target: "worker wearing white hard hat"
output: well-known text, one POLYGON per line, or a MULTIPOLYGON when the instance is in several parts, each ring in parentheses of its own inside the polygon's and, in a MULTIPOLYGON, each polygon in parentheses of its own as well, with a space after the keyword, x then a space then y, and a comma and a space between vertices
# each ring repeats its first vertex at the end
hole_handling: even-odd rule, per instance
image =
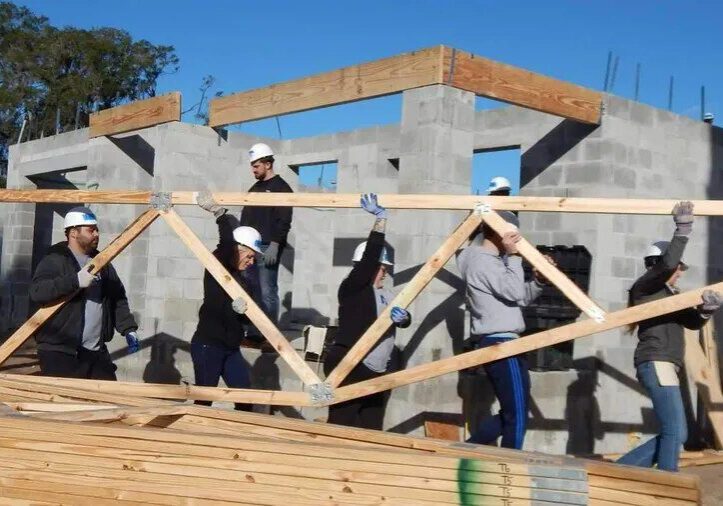
MULTIPOLYGON (((722 299, 720 293, 710 290, 704 290, 699 305, 643 321, 629 327, 631 333, 637 329, 638 343, 633 357, 638 379, 651 398, 654 412, 659 423, 660 433, 621 457, 618 462, 623 464, 657 468, 662 470, 677 471, 680 450, 687 437, 687 421, 679 381, 679 373, 683 365, 685 351, 684 329, 700 329, 720 307, 722 299)), ((646 270, 634 283, 629 291, 629 307, 660 300, 678 293, 677 282, 687 267, 681 260, 693 228, 694 208, 692 202, 684 201, 677 204, 673 210, 675 230, 671 241, 658 241, 650 245, 644 256, 646 270)))
POLYGON ((506 178, 501 176, 497 176, 492 178, 488 186, 487 193, 492 196, 509 196, 511 191, 511 185, 510 181, 506 178))
MULTIPOLYGON (((245 206, 241 214, 240 224, 256 229, 261 234, 261 244, 258 262, 249 268, 246 273, 255 299, 265 313, 274 323, 278 322, 279 310, 278 276, 279 264, 286 244, 292 221, 292 206, 245 206)), ((263 193, 291 193, 293 189, 274 170, 274 152, 268 144, 256 143, 248 151, 250 167, 256 182, 248 191, 263 193)), ((249 335, 259 343, 263 339, 257 330, 249 335)))
MULTIPOLYGON (((196 385, 216 387, 222 377, 226 385, 233 388, 249 388, 251 384, 248 364, 243 358, 239 349, 252 324, 246 315, 247 303, 244 298, 232 300, 223 288, 209 272, 205 270, 203 283, 204 291, 202 304, 199 310, 199 318, 196 330, 191 340, 191 355, 194 367, 196 385)), ((253 227, 238 225, 238 220, 215 201, 210 193, 205 192, 198 195, 197 202, 201 208, 213 214, 219 230, 219 243, 213 254, 238 284, 249 294, 250 288, 245 273, 253 266, 257 256, 262 252, 262 239, 260 233, 253 227)), ((236 404, 236 410, 250 410, 251 406, 247 404, 236 404)), ((198 403, 210 405, 212 403, 199 401, 198 403)))
MULTIPOLYGON (((474 348, 481 348, 509 342, 518 338, 526 327, 521 308, 527 305, 540 295, 545 281, 539 272, 534 270, 534 279, 525 283, 522 260, 517 249, 521 236, 518 230, 519 222, 515 213, 500 210, 499 215, 507 222, 506 229, 502 235, 485 223, 481 239, 474 241, 457 255, 457 264, 466 286, 466 302, 470 313, 471 333, 468 343, 474 348)), ((480 444, 495 444, 501 437, 500 446, 508 448, 521 449, 524 441, 529 409, 530 379, 527 361, 523 354, 494 361, 484 365, 484 369, 500 405, 499 413, 481 420, 477 427, 473 428, 469 442, 480 444)))
MULTIPOLYGON (((363 194, 360 202, 362 209, 376 217, 367 240, 357 246, 352 256, 353 266, 349 274, 342 282, 338 291, 339 310, 338 315, 338 329, 334 342, 328 349, 324 364, 325 373, 328 377, 368 328, 383 313, 389 326, 387 331, 373 348, 366 353, 361 363, 352 369, 340 384, 343 385, 377 377, 387 372, 394 347, 395 327, 405 328, 411 324, 411 316, 404 308, 397 306, 388 309, 394 295, 383 285, 388 270, 393 264, 384 240, 387 217, 386 209, 380 205, 375 194, 363 194)), ((382 392, 357 399, 332 405, 329 410, 328 423, 381 430, 387 397, 386 393, 382 392)))
POLYGON ((70 295, 70 299, 38 332, 36 337, 41 373, 48 376, 109 380, 116 380, 115 367, 105 344, 112 339, 116 331, 125 336, 130 354, 139 350, 140 343, 136 332, 138 325, 130 312, 124 286, 110 262, 101 269, 93 268, 93 259, 98 253, 99 233, 97 216, 87 207, 79 206, 71 209, 66 213, 63 223, 66 241, 53 245, 39 263, 33 276, 30 289, 30 297, 36 304, 46 304, 70 295))

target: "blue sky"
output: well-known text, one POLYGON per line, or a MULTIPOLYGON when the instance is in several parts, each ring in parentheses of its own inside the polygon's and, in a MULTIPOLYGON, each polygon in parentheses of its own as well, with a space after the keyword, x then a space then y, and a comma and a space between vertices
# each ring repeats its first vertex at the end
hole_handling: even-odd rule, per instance
MULTIPOLYGON (((466 1, 401 0, 397 1, 367 0, 363 2, 268 0, 264 2, 221 0, 210 2, 199 0, 35 0, 15 2, 49 17, 53 24, 83 27, 112 26, 127 29, 134 37, 175 46, 182 65, 178 73, 161 78, 159 92, 181 90, 186 108, 197 101, 202 77, 211 73, 217 80, 216 89, 231 93, 438 44, 444 44, 599 90, 603 87, 608 51, 613 51, 620 60, 613 94, 633 98, 636 63, 641 63, 640 101, 664 108, 668 107, 668 78, 675 76, 673 111, 698 118, 700 114, 700 86, 706 85, 707 109, 723 122, 723 1, 628 0, 466 1)), ((283 138, 290 138, 399 121, 400 97, 395 96, 279 118, 283 138)), ((272 118, 238 126, 243 131, 278 137, 277 124, 272 118)), ((519 153, 486 162, 493 165, 519 162, 519 153)), ((479 159, 474 168, 482 170, 479 159)))

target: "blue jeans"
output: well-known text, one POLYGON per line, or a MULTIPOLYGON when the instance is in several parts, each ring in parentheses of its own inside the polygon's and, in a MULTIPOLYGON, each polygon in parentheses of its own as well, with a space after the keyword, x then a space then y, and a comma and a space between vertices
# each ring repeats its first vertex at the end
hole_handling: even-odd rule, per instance
MULTIPOLYGON (((191 342, 191 353, 194 369, 196 386, 204 386, 217 387, 221 376, 229 388, 250 388, 251 385, 247 363, 243 358, 238 348, 233 349, 222 346, 195 342, 191 342)), ((248 404, 235 403, 236 410, 250 411, 252 405, 248 404)), ((211 405, 211 401, 196 401, 196 404, 211 405)))
MULTIPOLYGON (((482 420, 467 442, 482 444, 494 444, 501 435, 501 447, 518 449, 522 448, 526 431, 528 408, 529 404, 530 382, 528 364, 525 355, 519 355, 488 363, 483 365, 485 371, 500 404, 500 410, 498 414, 482 420)), ((476 345, 478 349, 509 341, 516 338, 515 334, 506 333, 483 336, 476 345)))
POLYGON ((681 392, 679 386, 660 386, 653 362, 643 362, 637 366, 637 378, 647 391, 653 403, 653 407, 660 426, 660 434, 632 450, 618 460, 618 463, 643 467, 652 467, 656 462, 658 470, 677 471, 680 448, 687 438, 687 425, 681 392))
MULTIPOLYGON (((255 263, 247 269, 248 273, 247 278, 250 283, 252 291, 251 295, 267 316, 274 324, 278 324, 279 309, 280 303, 278 287, 278 274, 281 254, 284 252, 281 246, 279 252, 279 261, 274 267, 268 267, 264 265, 262 255, 258 255, 255 263)), ((260 247, 262 253, 266 251, 269 245, 265 244, 260 247)))

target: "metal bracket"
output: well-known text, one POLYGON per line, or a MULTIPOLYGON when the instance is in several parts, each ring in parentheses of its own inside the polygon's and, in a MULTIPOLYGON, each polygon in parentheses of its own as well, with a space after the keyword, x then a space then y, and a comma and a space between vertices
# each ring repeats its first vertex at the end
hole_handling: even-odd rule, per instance
POLYGON ((151 194, 150 203, 150 207, 159 211, 167 211, 173 206, 172 201, 172 192, 156 192, 151 194))
POLYGON ((474 213, 477 215, 482 215, 490 213, 492 210, 492 208, 490 204, 481 202, 482 203, 476 203, 474 209, 474 213))
POLYGON ((588 309, 586 312, 592 319, 598 323, 602 323, 605 322, 605 313, 602 309, 595 307, 588 309))
POLYGON ((247 304, 243 298, 242 297, 238 297, 232 301, 232 307, 233 311, 239 314, 243 314, 246 312, 247 308, 247 304))
POLYGON ((310 399, 313 405, 322 405, 328 402, 330 402, 334 399, 333 390, 333 386, 326 382, 309 385, 309 389, 310 399))

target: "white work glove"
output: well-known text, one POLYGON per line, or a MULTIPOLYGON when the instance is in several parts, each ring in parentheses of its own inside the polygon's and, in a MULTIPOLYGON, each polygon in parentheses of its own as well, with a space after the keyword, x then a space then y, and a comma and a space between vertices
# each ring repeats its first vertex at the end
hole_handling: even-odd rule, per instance
POLYGON ((718 310, 723 302, 723 298, 719 292, 711 290, 704 290, 702 294, 702 298, 703 302, 699 307, 699 312, 704 316, 710 316, 718 310))
POLYGON ((99 275, 94 275, 90 273, 87 269, 81 269, 77 274, 79 288, 83 289, 87 288, 92 284, 100 279, 99 275))
POLYGON ((244 299, 243 300, 240 296, 239 298, 233 300, 232 303, 232 307, 233 311, 239 314, 244 314, 247 310, 248 306, 244 299))
POLYGON ((217 219, 221 216, 226 213, 227 210, 218 204, 213 198, 211 193, 206 191, 198 194, 196 200, 197 204, 203 209, 213 214, 217 219))
POLYGON ((275 266, 278 262, 279 258, 279 243, 271 241, 269 245, 266 250, 262 255, 262 259, 266 267, 271 267, 275 266))
POLYGON ((694 207, 693 203, 689 201, 682 201, 675 205, 673 212, 673 216, 676 227, 674 235, 687 236, 692 232, 692 227, 694 219, 693 211, 694 207))

